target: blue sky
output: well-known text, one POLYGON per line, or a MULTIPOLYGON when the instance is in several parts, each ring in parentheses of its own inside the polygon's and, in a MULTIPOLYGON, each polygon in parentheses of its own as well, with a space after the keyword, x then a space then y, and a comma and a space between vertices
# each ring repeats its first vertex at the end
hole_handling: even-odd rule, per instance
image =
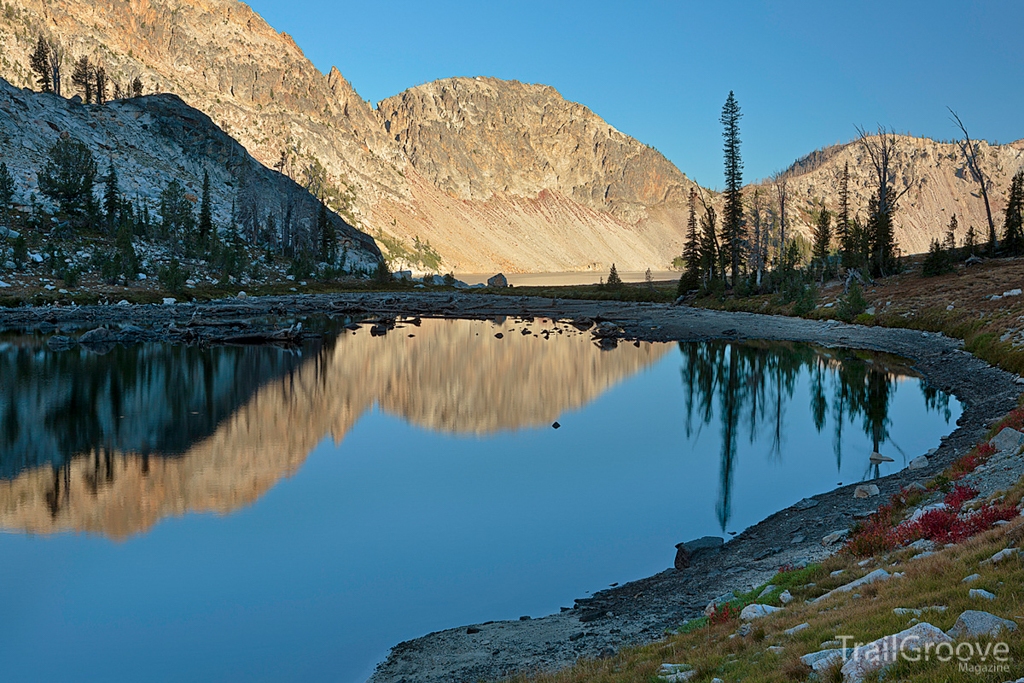
POLYGON ((324 0, 253 0, 250 5, 278 30, 290 33, 317 67, 325 71, 335 64, 363 97, 374 102, 418 84, 445 77, 484 75, 552 85, 569 99, 583 103, 620 130, 660 150, 682 170, 707 186, 722 185, 720 110, 729 90, 734 90, 744 115, 741 124, 746 181, 764 177, 816 148, 855 136, 854 124, 872 127, 881 124, 904 132, 944 139, 955 137, 945 106, 956 108, 974 136, 1004 143, 1024 137, 1024 50, 1020 41, 1024 3, 1012 2, 702 2, 535 1, 331 2, 324 0))

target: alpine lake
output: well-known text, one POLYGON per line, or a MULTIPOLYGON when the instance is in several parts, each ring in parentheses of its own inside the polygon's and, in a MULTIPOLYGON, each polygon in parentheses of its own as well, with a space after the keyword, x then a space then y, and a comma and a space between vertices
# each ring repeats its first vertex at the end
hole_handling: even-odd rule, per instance
POLYGON ((337 328, 320 340, 294 349, 263 346, 184 347, 158 344, 51 352, 43 335, 8 334, 0 338, 0 657, 4 681, 210 681, 239 680, 364 681, 396 642, 462 624, 548 614, 594 590, 654 574, 672 565, 676 543, 706 535, 727 537, 808 496, 896 471, 940 442, 962 412, 956 399, 931 388, 896 357, 778 342, 625 343, 604 351, 571 325, 541 319, 425 320, 378 337, 337 328), (875 451, 893 462, 870 463, 875 451))

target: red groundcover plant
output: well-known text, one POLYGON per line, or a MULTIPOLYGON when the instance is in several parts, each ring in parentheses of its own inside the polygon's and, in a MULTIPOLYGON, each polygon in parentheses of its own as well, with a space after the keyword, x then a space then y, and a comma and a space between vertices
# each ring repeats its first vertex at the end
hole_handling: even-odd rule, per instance
POLYGON ((997 521, 1011 519, 1018 514, 1013 505, 983 503, 976 509, 967 511, 963 510, 964 505, 978 494, 977 490, 961 484, 945 495, 944 506, 926 511, 915 520, 902 522, 894 526, 896 514, 903 509, 905 500, 897 494, 889 504, 882 506, 870 520, 859 528, 847 546, 854 555, 863 556, 894 549, 921 539, 926 539, 942 544, 959 542, 988 529, 997 521))

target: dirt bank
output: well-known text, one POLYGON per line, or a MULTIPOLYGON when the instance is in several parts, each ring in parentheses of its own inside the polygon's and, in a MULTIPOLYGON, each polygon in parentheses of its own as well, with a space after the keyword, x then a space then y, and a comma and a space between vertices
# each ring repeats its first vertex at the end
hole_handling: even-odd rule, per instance
MULTIPOLYGON (((787 340, 890 352, 907 358, 932 385, 956 396, 965 407, 957 426, 923 470, 905 471, 877 480, 883 499, 907 484, 933 475, 980 439, 988 422, 1014 407, 1021 388, 1015 376, 992 367, 963 351, 959 342, 936 334, 742 313, 718 312, 657 304, 578 301, 454 293, 374 294, 296 296, 224 301, 198 305, 77 307, 0 310, 0 328, 58 334, 72 341, 83 333, 103 325, 109 332, 96 335, 104 344, 161 341, 177 343, 240 343, 284 329, 295 330, 304 317, 327 313, 343 320, 352 317, 388 322, 398 316, 490 318, 495 316, 580 317, 615 322, 626 338, 653 341, 697 340, 713 338, 787 340)), ((472 625, 442 631, 397 645, 372 678, 373 683, 468 681, 499 678, 515 672, 558 668, 572 664, 580 657, 599 657, 624 646, 660 639, 665 629, 700 613, 710 600, 732 589, 746 589, 769 578, 783 564, 816 559, 831 551, 820 543, 825 534, 852 526, 855 516, 876 508, 880 498, 853 499, 853 484, 815 497, 816 502, 780 511, 729 541, 718 554, 703 557, 685 571, 671 570, 578 600, 568 611, 533 620, 472 625)), ((666 547, 666 566, 671 562, 674 550, 666 547)))

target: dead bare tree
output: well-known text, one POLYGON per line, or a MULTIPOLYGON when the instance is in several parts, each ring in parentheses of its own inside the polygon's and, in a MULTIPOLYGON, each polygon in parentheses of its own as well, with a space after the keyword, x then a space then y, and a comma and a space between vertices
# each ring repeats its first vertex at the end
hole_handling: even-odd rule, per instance
POLYGON ((764 217, 765 208, 761 198, 761 187, 756 187, 753 194, 750 207, 751 223, 753 230, 753 247, 750 251, 751 266, 756 274, 756 286, 760 287, 762 281, 767 252, 767 245, 769 233, 764 217))
POLYGON ((990 241, 996 246, 997 238, 988 195, 988 186, 991 182, 985 175, 981 168, 978 158, 978 142, 971 139, 965 126, 955 111, 947 107, 955 123, 963 134, 963 140, 958 141, 958 144, 973 178, 978 183, 985 206, 989 229, 990 241))
POLYGON ((896 183, 895 158, 899 152, 899 141, 895 132, 879 126, 876 134, 870 134, 860 127, 856 127, 861 145, 868 155, 874 170, 876 188, 869 207, 869 224, 868 228, 871 244, 872 271, 874 275, 887 275, 892 273, 896 264, 896 247, 893 218, 899 201, 916 183, 916 179, 906 183, 902 190, 897 190, 896 183))

